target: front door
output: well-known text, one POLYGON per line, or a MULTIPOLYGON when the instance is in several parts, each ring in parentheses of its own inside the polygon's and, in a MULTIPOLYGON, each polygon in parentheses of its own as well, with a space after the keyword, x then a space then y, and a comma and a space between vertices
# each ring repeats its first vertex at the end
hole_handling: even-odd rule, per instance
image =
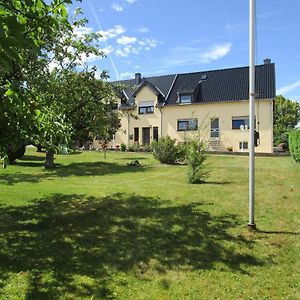
POLYGON ((142 139, 143 145, 147 145, 150 144, 150 127, 143 127, 142 130, 142 139))

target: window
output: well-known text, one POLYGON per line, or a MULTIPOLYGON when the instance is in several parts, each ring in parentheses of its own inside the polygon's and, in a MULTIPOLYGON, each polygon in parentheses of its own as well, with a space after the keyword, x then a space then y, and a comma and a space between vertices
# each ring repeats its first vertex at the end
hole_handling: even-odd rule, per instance
POLYGON ((248 142, 239 142, 239 148, 240 150, 247 149, 248 149, 248 142))
POLYGON ((186 119, 178 120, 177 123, 177 130, 180 131, 188 131, 197 130, 198 128, 198 119, 194 118, 192 119, 186 119))
POLYGON ((219 138, 219 118, 214 118, 212 119, 211 120, 211 138, 219 138))
POLYGON ((136 127, 134 129, 134 142, 139 142, 139 129, 140 128, 136 127))
POLYGON ((185 103, 183 104, 187 103, 191 103, 192 101, 192 95, 190 94, 188 95, 179 95, 179 102, 181 103, 185 103))
POLYGON ((154 101, 141 101, 143 102, 139 102, 139 114, 147 114, 154 113, 154 101))
POLYGON ((240 127, 241 125, 246 126, 248 126, 249 129, 249 117, 247 116, 245 117, 233 117, 232 120, 232 129, 240 129, 240 127))
POLYGON ((153 127, 153 140, 158 141, 158 127, 153 127))

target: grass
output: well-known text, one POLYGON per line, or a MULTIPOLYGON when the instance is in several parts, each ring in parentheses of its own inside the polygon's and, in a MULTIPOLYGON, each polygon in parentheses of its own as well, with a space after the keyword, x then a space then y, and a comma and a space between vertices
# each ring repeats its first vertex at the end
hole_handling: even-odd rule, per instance
POLYGON ((191 185, 187 183, 187 166, 161 166, 150 154, 130 153, 108 153, 106 160, 100 152, 89 152, 57 157, 58 168, 52 171, 42 169, 43 155, 28 149, 24 158, 8 168, 0 171, 0 299, 225 299, 300 299, 300 217, 300 166, 293 163, 290 158, 256 157, 256 219, 258 230, 253 233, 247 230, 248 210, 248 157, 210 156, 207 161, 210 175, 205 184, 191 185), (137 158, 143 167, 128 167, 126 163, 137 158))

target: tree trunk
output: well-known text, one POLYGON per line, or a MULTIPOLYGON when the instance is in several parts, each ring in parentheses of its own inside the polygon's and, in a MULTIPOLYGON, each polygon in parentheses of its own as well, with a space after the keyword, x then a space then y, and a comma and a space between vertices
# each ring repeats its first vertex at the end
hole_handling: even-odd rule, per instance
POLYGON ((44 165, 45 168, 48 169, 55 168, 54 160, 54 156, 55 152, 54 150, 47 150, 46 153, 46 157, 44 165))
POLYGON ((37 152, 42 152, 42 147, 39 143, 39 145, 36 145, 37 149, 37 152))

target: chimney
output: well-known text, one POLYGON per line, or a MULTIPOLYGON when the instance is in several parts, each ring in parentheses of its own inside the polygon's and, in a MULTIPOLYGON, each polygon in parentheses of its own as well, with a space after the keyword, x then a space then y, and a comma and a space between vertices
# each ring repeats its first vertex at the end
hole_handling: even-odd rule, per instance
POLYGON ((264 64, 271 64, 271 59, 267 58, 265 59, 264 60, 264 64))
POLYGON ((141 73, 135 73, 135 85, 139 85, 141 82, 141 73))

